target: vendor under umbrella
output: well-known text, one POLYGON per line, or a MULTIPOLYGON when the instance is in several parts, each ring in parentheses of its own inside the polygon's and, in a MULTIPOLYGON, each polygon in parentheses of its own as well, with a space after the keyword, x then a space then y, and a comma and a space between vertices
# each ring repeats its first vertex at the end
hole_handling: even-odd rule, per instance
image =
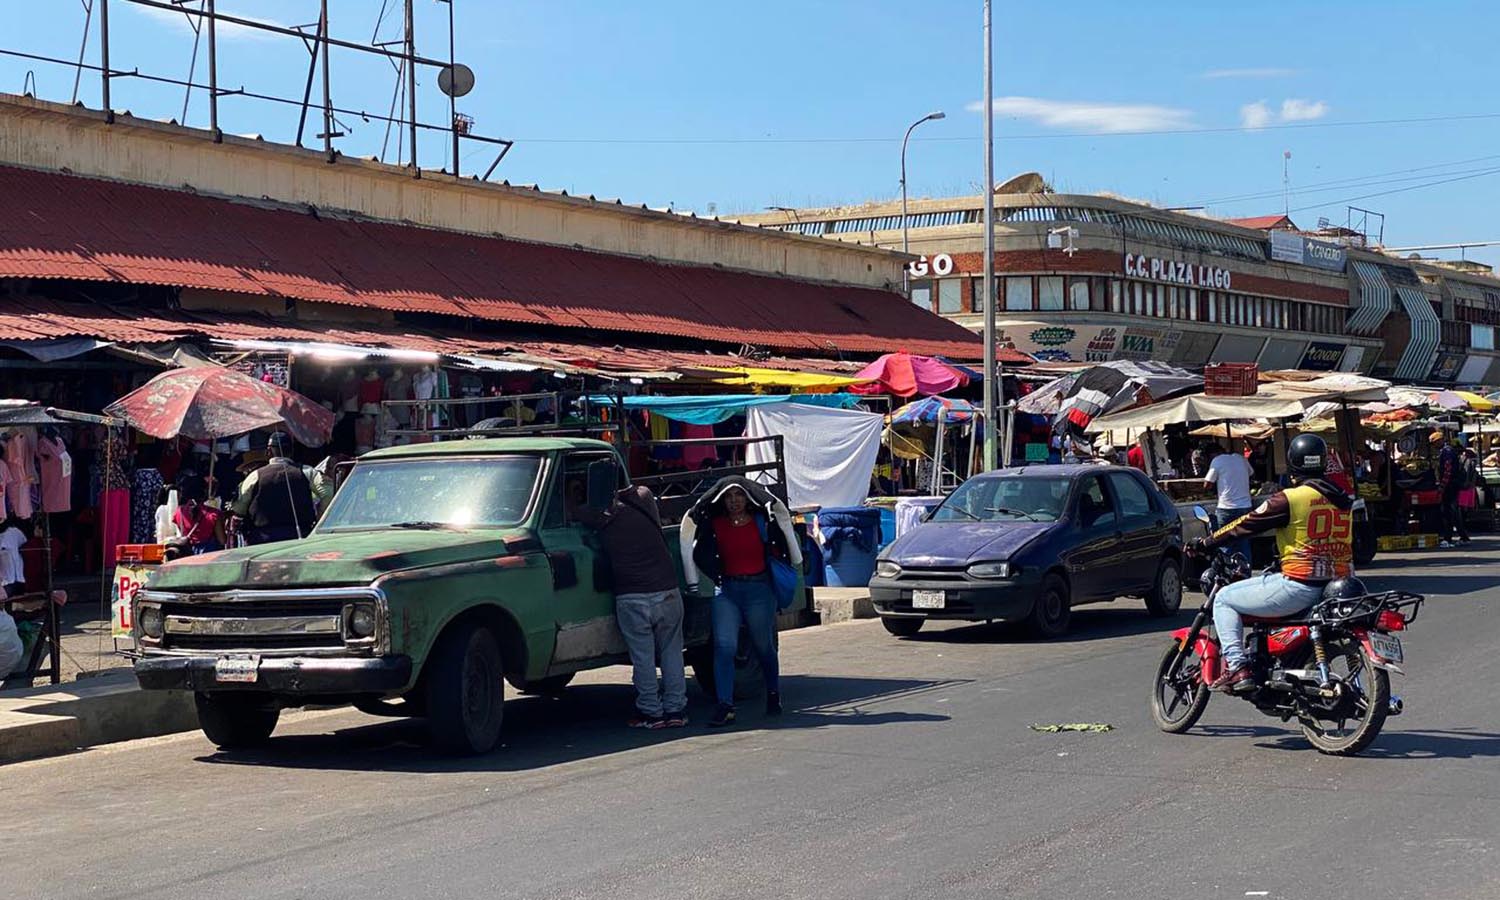
POLYGON ((331 487, 321 473, 310 467, 300 465, 290 458, 291 440, 286 434, 278 432, 271 435, 267 447, 269 459, 265 466, 249 473, 230 509, 240 522, 240 530, 249 545, 304 538, 317 521, 317 505, 327 502, 331 494, 331 487))

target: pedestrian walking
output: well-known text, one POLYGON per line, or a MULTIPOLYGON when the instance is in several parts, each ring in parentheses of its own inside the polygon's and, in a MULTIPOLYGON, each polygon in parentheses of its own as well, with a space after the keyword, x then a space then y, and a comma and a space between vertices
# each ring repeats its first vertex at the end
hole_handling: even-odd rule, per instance
POLYGON ((279 432, 271 435, 266 448, 270 459, 264 466, 250 473, 241 484, 238 495, 231 506, 232 513, 242 521, 242 533, 249 545, 304 538, 316 523, 318 502, 326 502, 331 492, 323 476, 311 467, 300 465, 290 458, 291 440, 287 435, 279 432))
POLYGON ((635 713, 627 723, 630 728, 656 729, 682 727, 688 724, 684 665, 683 606, 676 568, 664 539, 655 496, 644 486, 634 486, 616 493, 607 508, 600 510, 585 505, 581 482, 574 482, 569 491, 570 517, 598 532, 611 569, 617 620, 631 659, 636 696, 635 713), (662 676, 658 683, 658 665, 662 676))
POLYGON ((779 607, 775 567, 801 569, 802 552, 787 508, 763 486, 736 475, 720 480, 690 511, 682 527, 683 559, 689 585, 694 585, 700 572, 718 587, 712 602, 714 687, 717 707, 708 725, 721 728, 735 721, 734 698, 735 662, 742 625, 759 660, 765 683, 767 716, 782 714, 775 618, 779 607))
POLYGON ((1436 462, 1437 479, 1441 494, 1441 522, 1442 532, 1439 547, 1451 548, 1459 544, 1469 544, 1470 540, 1462 510, 1459 505, 1459 496, 1463 486, 1459 454, 1444 432, 1439 430, 1430 434, 1430 442, 1434 445, 1442 445, 1436 462))
MULTIPOLYGON (((1204 476, 1205 484, 1217 492, 1217 500, 1213 523, 1216 531, 1249 514, 1252 510, 1251 480, 1252 469, 1247 459, 1241 454, 1230 451, 1217 454, 1208 462, 1204 476)), ((1227 543, 1228 548, 1233 552, 1241 554, 1248 563, 1251 559, 1251 542, 1249 537, 1243 537, 1227 543)))

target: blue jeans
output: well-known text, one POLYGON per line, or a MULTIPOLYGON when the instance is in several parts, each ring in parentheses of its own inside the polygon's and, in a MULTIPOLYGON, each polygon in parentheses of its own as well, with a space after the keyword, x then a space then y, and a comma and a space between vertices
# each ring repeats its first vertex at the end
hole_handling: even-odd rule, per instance
POLYGON ((1221 589, 1214 601, 1213 618, 1225 664, 1225 671, 1230 671, 1244 664, 1242 615, 1272 617, 1288 615, 1307 609, 1321 599, 1323 586, 1300 583, 1277 573, 1267 573, 1228 585, 1221 589))
POLYGON ((633 683, 637 693, 636 708, 642 715, 653 718, 681 714, 686 706, 683 646, 683 600, 677 589, 663 592, 618 595, 616 599, 617 621, 627 645, 633 668, 633 683), (658 685, 657 671, 659 661, 662 679, 658 685))
MULTIPOLYGON (((1220 529, 1250 513, 1252 508, 1232 509, 1225 509, 1219 508, 1213 512, 1213 525, 1216 532, 1220 529)), ((1253 563, 1252 558, 1251 539, 1247 537, 1238 539, 1225 545, 1229 551, 1243 555, 1248 565, 1253 563)))
POLYGON ((775 631, 776 601, 768 575, 746 580, 727 578, 711 602, 714 649, 714 677, 717 703, 724 706, 732 706, 735 677, 735 663, 741 622, 746 626, 752 649, 758 658, 763 672, 767 692, 779 692, 779 662, 774 637, 775 631))

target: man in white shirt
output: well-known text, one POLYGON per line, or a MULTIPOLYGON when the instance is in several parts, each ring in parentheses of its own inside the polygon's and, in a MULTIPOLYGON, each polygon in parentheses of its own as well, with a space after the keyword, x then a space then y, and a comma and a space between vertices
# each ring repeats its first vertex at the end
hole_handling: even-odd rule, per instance
MULTIPOLYGON (((1217 491, 1217 503, 1213 518, 1216 532, 1232 522, 1249 514, 1252 510, 1251 480, 1252 468, 1243 455, 1232 450, 1215 455, 1209 464, 1205 477, 1205 485, 1217 491)), ((1251 558, 1250 538, 1242 538, 1226 545, 1227 549, 1242 554, 1248 562, 1251 558)))

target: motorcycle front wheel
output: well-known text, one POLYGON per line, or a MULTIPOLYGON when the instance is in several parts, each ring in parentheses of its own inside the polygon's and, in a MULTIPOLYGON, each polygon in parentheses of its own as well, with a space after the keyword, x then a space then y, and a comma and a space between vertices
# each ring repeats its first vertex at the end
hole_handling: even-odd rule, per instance
POLYGON ((1202 680, 1202 661, 1193 648, 1186 653, 1175 677, 1169 677, 1169 671, 1178 651, 1178 645, 1174 642, 1168 646, 1160 661, 1154 682, 1151 700, 1152 717, 1160 731, 1173 734, 1183 734, 1200 720, 1210 698, 1210 689, 1202 680))
POLYGON ((1301 723, 1302 734, 1321 753, 1339 756, 1354 756, 1367 748, 1380 733, 1389 712, 1390 690, 1389 673, 1372 665, 1362 646, 1351 644, 1329 647, 1329 672, 1344 684, 1344 689, 1354 691, 1354 695, 1333 714, 1304 718, 1301 723))

